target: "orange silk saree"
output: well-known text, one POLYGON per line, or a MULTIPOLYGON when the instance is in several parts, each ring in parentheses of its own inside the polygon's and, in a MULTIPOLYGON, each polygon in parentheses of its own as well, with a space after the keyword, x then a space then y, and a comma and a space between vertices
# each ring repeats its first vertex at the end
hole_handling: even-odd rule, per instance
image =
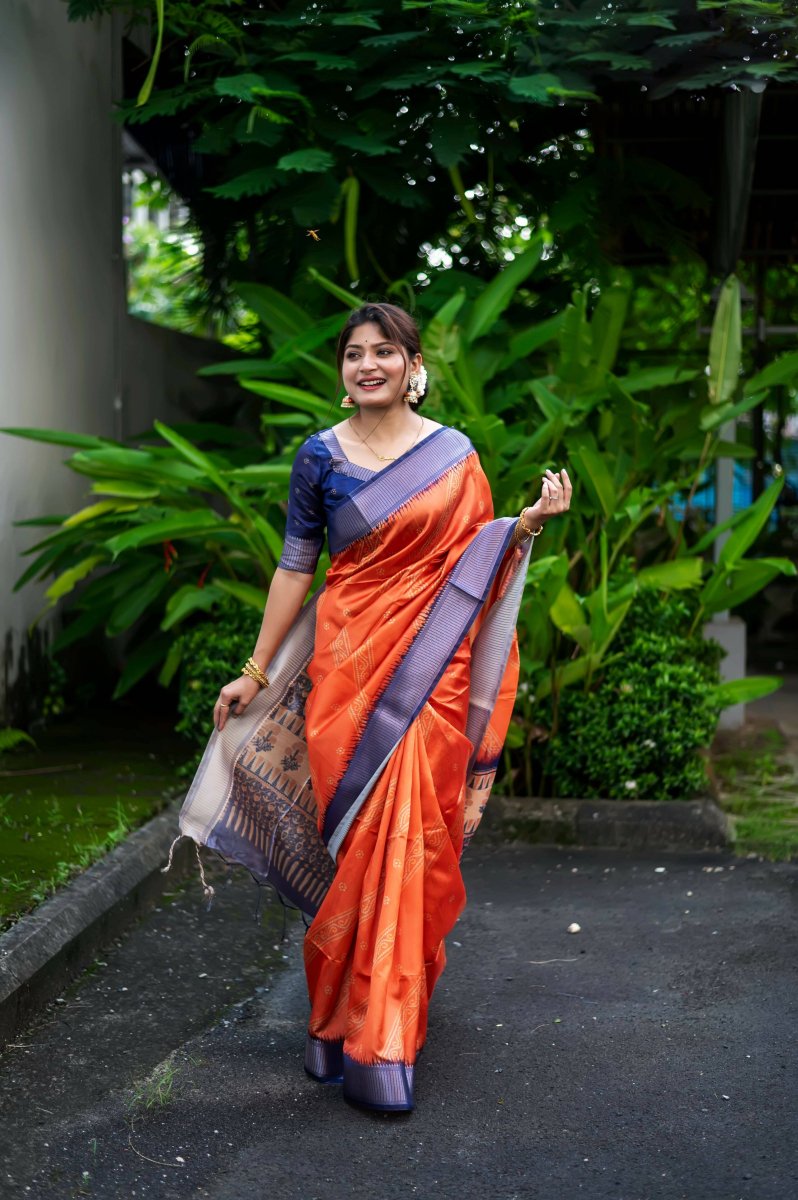
POLYGON ((346 1098, 384 1111, 413 1108, 413 1065, 425 1038, 429 998, 445 964, 444 943, 466 901, 459 860, 489 797, 512 710, 519 671, 515 629, 530 547, 515 544, 515 518, 493 519, 490 490, 474 449, 463 434, 444 426, 382 471, 368 473, 325 518, 332 562, 324 586, 306 605, 267 672, 271 681, 240 719, 213 735, 181 813, 181 831, 268 881, 312 918, 303 950, 311 1007, 305 1062, 308 1073, 323 1081, 342 1079, 346 1098))

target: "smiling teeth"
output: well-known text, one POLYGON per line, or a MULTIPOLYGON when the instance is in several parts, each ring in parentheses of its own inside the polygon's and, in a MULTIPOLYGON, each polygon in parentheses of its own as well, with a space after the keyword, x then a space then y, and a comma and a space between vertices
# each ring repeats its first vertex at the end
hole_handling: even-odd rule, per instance
POLYGON ((378 380, 373 380, 365 381, 361 382, 360 386, 363 387, 370 388, 368 387, 381 386, 386 380, 380 379, 378 380))

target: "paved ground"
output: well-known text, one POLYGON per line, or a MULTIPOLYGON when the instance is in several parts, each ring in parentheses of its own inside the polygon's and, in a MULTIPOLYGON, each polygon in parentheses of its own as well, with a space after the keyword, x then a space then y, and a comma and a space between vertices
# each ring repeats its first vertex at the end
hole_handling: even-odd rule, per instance
POLYGON ((433 1002, 430 1039, 417 1072, 417 1111, 407 1117, 371 1116, 345 1105, 336 1087, 321 1087, 303 1076, 301 1060, 306 1007, 300 961, 301 925, 290 921, 288 959, 276 936, 280 906, 269 905, 265 929, 253 925, 251 886, 242 879, 205 912, 193 883, 132 931, 45 1021, 0 1060, 3 1148, 0 1196, 66 1200, 76 1197, 236 1200, 311 1200, 344 1197, 568 1200, 578 1195, 597 1200, 786 1200, 798 1194, 795 1115, 798 946, 795 898, 798 866, 714 856, 578 851, 482 843, 467 855, 468 908, 449 944, 449 965, 433 1002), (165 1059, 175 1073, 171 1099, 162 1107, 130 1109, 133 1082, 153 1077, 165 1059))

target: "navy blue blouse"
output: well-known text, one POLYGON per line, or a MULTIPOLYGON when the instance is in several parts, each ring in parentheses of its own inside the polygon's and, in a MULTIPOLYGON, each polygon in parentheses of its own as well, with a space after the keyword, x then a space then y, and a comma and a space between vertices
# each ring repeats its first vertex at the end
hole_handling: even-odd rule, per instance
POLYGON ((324 533, 329 514, 363 482, 371 478, 376 472, 349 462, 331 428, 312 435, 300 447, 292 467, 289 489, 286 535, 283 552, 278 567, 309 574, 314 574, 324 541, 324 533))

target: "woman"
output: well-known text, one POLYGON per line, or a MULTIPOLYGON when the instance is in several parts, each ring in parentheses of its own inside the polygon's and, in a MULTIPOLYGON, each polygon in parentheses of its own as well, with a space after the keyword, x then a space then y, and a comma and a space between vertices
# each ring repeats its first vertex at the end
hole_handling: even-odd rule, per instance
POLYGON ((306 1072, 321 1082, 342 1082, 345 1099, 383 1112, 413 1109, 413 1068, 425 1040, 428 1000, 445 964, 444 940, 466 903, 459 859, 488 799, 512 710, 519 671, 515 626, 532 536, 570 504, 571 485, 566 472, 546 472, 539 498, 517 518, 494 519, 488 483, 467 437, 420 414, 427 384, 417 328, 405 311, 388 304, 372 304, 353 311, 339 338, 338 363, 352 416, 304 441, 292 467, 285 548, 271 585, 257 644, 240 677, 222 688, 214 710, 215 730, 181 814, 181 831, 269 881, 313 919, 303 945, 311 1008, 305 1059, 306 1072), (324 585, 305 607, 326 529, 332 561, 324 585))

